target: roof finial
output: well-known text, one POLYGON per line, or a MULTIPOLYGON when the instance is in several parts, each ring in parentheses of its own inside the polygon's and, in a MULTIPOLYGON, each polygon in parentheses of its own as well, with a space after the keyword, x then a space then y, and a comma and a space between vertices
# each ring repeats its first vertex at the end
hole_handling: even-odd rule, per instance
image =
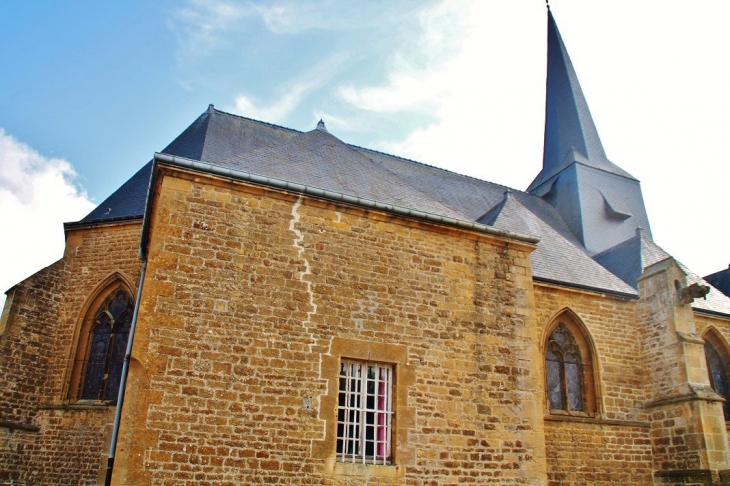
POLYGON ((546 2, 547 11, 548 10, 550 10, 549 0, 545 0, 546 2))
POLYGON ((318 123, 316 128, 317 130, 321 130, 326 132, 328 131, 323 120, 321 118, 318 123))

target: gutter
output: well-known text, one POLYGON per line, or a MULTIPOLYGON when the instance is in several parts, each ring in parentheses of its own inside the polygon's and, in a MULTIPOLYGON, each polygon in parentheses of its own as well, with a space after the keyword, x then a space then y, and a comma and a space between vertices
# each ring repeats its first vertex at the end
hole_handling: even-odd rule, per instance
POLYGON ((140 281, 137 293, 135 307, 133 315, 123 364, 113 426, 106 476, 105 482, 105 486, 110 486, 115 458, 115 451, 117 443, 126 386, 132 349, 138 316, 143 287, 147 264, 146 258, 141 269, 140 281))
MULTIPOLYGON (((478 232, 531 244, 536 244, 540 241, 539 237, 519 234, 475 222, 458 219, 385 203, 306 185, 214 165, 181 157, 166 154, 156 153, 153 160, 152 180, 150 186, 151 192, 156 174, 156 167, 160 162, 179 168, 187 169, 232 179, 289 191, 314 197, 381 211, 392 214, 409 217, 420 220, 478 232)), ((147 241, 149 226, 148 216, 151 204, 151 194, 148 195, 142 234, 141 251, 144 251, 147 241)))
POLYGON ((68 229, 82 227, 89 227, 94 226, 98 224, 111 223, 116 223, 137 220, 142 219, 142 215, 133 215, 131 216, 122 216, 110 218, 94 220, 92 221, 85 221, 69 222, 63 223, 64 229, 68 229))
POLYGON ((110 486, 111 484, 116 449, 121 420, 121 416, 124 400, 131 356, 140 306, 147 266, 147 261, 146 254, 143 250, 143 243, 145 239, 151 205, 153 181, 156 165, 154 161, 149 182, 145 205, 145 210, 143 218, 142 241, 140 245, 139 256, 142 261, 142 266, 133 315, 120 379, 120 386, 118 394, 112 433, 106 474, 105 479, 105 486, 110 486))
POLYGON ((582 290, 608 295, 627 300, 638 300, 639 298, 638 294, 633 294, 617 291, 577 284, 545 278, 533 276, 533 281, 539 283, 543 283, 571 289, 582 290))
POLYGON ((730 315, 726 313, 696 307, 692 307, 693 312, 698 314, 702 314, 714 317, 718 317, 726 319, 730 319, 730 315))

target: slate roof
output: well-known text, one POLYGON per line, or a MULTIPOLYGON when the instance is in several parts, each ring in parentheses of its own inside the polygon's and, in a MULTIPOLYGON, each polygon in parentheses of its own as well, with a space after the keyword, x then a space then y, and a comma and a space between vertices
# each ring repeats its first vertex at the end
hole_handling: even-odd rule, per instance
POLYGON ((730 297, 730 265, 727 269, 708 275, 703 278, 717 289, 726 295, 730 297))
POLYGON ((543 169, 527 189, 528 193, 546 182, 571 164, 576 162, 629 178, 634 179, 630 174, 608 160, 605 153, 575 71, 553 16, 549 10, 548 15, 548 58, 546 92, 546 110, 543 161, 543 169))
POLYGON ((105 221, 140 218, 144 213, 148 187, 151 175, 152 166, 152 162, 149 162, 136 173, 118 189, 81 220, 80 223, 93 223, 105 221))
POLYGON ((709 285, 711 288, 705 299, 696 299, 692 304, 692 308, 701 312, 705 312, 713 314, 721 314, 726 316, 730 316, 730 298, 724 294, 708 282, 693 272, 679 261, 680 268, 687 274, 687 281, 688 285, 696 283, 703 285, 709 285))
POLYGON ((539 235, 541 239, 536 250, 531 255, 533 277, 552 282, 568 282, 582 288, 607 290, 616 293, 631 295, 636 295, 636 291, 600 265, 596 264, 585 252, 583 248, 563 236, 550 225, 520 202, 518 198, 507 192, 502 203, 481 218, 479 222, 518 233, 539 235))
POLYGON ((645 268, 671 256, 648 238, 642 230, 638 229, 634 237, 598 254, 593 256, 595 260, 634 289, 638 288, 637 281, 645 268))
MULTIPOLYGON (((612 248, 594 256, 593 258, 633 288, 638 288, 637 280, 645 268, 646 268, 671 256, 659 246, 641 230, 637 230, 636 235, 632 238, 612 248)), ((730 315, 730 299, 715 287, 713 283, 701 278, 680 262, 676 262, 687 276, 687 285, 696 283, 712 287, 705 299, 697 299, 692 304, 693 308, 700 311, 730 315)))

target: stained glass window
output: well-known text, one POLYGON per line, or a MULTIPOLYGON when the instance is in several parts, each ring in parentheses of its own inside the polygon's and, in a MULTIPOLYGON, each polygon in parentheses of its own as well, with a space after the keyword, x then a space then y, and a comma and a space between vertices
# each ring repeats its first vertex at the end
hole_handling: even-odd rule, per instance
POLYGON ((726 421, 730 421, 730 389, 727 371, 727 367, 716 347, 712 343, 706 337, 704 347, 710 381, 711 386, 715 392, 726 400, 723 404, 724 417, 726 421))
POLYGON ((548 338, 547 349, 545 354, 547 391, 548 399, 551 410, 560 410, 568 412, 584 412, 586 408, 585 399, 586 395, 585 390, 584 366, 580 349, 572 333, 565 324, 559 323, 548 338))
POLYGON ((86 400, 102 400, 113 401, 117 399, 121 377, 122 367, 132 320, 133 310, 132 301, 124 290, 120 288, 111 294, 103 303, 94 320, 89 341, 89 348, 85 366, 80 398, 86 400))

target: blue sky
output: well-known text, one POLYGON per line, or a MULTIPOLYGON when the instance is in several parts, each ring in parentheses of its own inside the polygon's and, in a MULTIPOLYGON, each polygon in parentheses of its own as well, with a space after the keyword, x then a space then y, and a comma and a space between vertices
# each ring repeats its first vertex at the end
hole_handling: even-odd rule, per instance
MULTIPOLYGON (((119 2, 5 0, 0 5, 0 206, 0 227, 13 229, 13 238, 0 238, 0 286, 3 290, 60 257, 63 247, 62 222, 81 218, 176 136, 212 103, 219 109, 302 130, 310 130, 323 117, 330 132, 344 141, 404 156, 524 190, 540 169, 544 110, 545 50, 545 9, 542 1, 478 2, 457 1, 385 2, 184 0, 154 2, 134 0, 119 2)), ((641 181, 655 241, 702 276, 722 269, 730 263, 727 186, 730 178, 730 156, 727 149, 730 109, 730 2, 628 1, 596 2, 553 0, 551 4, 609 158, 641 181)))

